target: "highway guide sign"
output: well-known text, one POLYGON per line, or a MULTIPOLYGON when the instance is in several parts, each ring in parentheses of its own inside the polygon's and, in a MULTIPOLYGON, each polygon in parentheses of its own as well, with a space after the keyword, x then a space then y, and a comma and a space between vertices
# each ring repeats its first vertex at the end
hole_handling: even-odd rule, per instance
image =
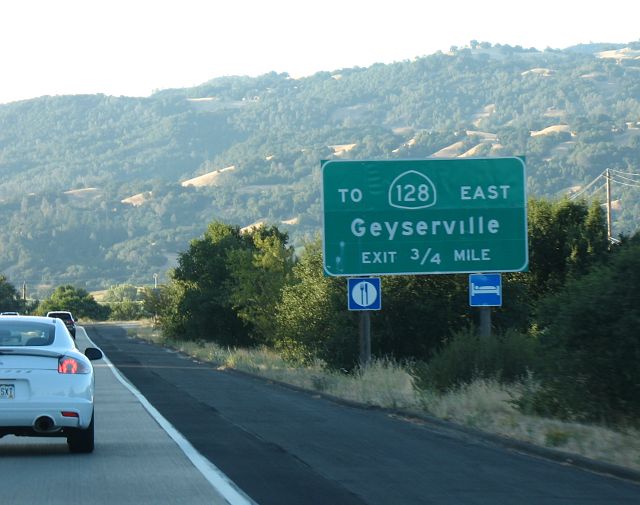
POLYGON ((348 278, 348 310, 354 311, 359 310, 381 310, 381 281, 379 277, 370 277, 368 278, 348 278))
POLYGON ((522 158, 514 157, 474 158, 365 161, 326 161, 322 163, 323 251, 325 274, 332 276, 427 274, 527 271, 528 267, 527 225, 525 164, 522 158))
POLYGON ((479 307, 502 306, 502 289, 501 274, 469 274, 469 305, 472 307, 479 307))

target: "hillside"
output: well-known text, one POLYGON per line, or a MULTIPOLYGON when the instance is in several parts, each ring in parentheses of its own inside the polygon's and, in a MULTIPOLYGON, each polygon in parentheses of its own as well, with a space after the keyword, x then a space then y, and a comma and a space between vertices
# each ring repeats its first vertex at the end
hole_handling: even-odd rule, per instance
MULTIPOLYGON (((228 77, 215 79, 194 88, 163 90, 146 99, 97 95, 45 97, 0 106, 0 218, 0 268, 16 285, 26 281, 32 290, 45 293, 48 286, 70 283, 95 290, 121 282, 152 283, 154 273, 164 274, 191 239, 200 235, 211 220, 217 219, 244 227, 260 221, 279 225, 298 246, 319 231, 321 218, 319 171, 320 159, 373 159, 456 156, 526 155, 528 170, 528 188, 530 196, 555 198, 565 194, 578 194, 606 168, 616 169, 614 233, 637 231, 640 214, 640 145, 640 44, 597 44, 559 50, 540 51, 474 42, 471 46, 398 63, 320 73, 299 80, 276 72, 256 78, 228 77)), ((605 197, 598 183, 583 193, 587 196, 605 197)))

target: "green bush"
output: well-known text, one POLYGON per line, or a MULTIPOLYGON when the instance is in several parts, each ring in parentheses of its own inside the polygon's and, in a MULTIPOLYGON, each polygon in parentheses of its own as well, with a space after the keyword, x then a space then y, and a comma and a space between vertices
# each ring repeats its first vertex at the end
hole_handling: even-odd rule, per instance
POLYGON ((502 335, 494 335, 487 337, 479 337, 471 327, 469 329, 455 333, 452 337, 441 349, 437 351, 428 363, 420 362, 413 366, 413 374, 416 386, 422 389, 434 389, 441 392, 469 383, 478 378, 492 378, 504 382, 513 382, 526 375, 528 371, 536 366, 536 355, 537 341, 531 337, 511 330, 502 335))
POLYGON ((357 365, 358 357, 358 330, 356 318, 345 309, 346 287, 344 279, 333 278, 323 275, 321 247, 319 242, 308 243, 299 261, 293 269, 294 282, 283 289, 282 300, 276 307, 275 316, 278 330, 275 348, 287 359, 294 362, 310 364, 319 359, 325 362, 330 368, 337 369, 343 368, 350 369, 357 365))
POLYGON ((48 311, 61 310, 70 311, 76 319, 85 318, 96 320, 106 320, 109 316, 110 311, 109 307, 98 304, 93 297, 85 289, 67 285, 56 287, 50 298, 42 301, 36 310, 36 315, 45 315, 48 311))
POLYGON ((127 321, 140 319, 148 316, 144 309, 143 302, 138 302, 130 300, 125 300, 120 302, 112 302, 108 304, 111 310, 109 317, 112 320, 127 321))
POLYGON ((597 398, 582 391, 582 387, 570 384, 571 379, 546 377, 542 382, 537 382, 531 387, 525 387, 520 397, 512 402, 523 414, 560 419, 564 421, 578 422, 591 420, 592 416, 586 413, 598 411, 599 407, 597 398))
POLYGON ((588 274, 570 281, 562 291, 544 301, 539 310, 540 339, 545 351, 545 362, 541 388, 527 399, 528 407, 537 413, 568 419, 603 421, 609 423, 636 421, 640 418, 640 330, 640 306, 637 301, 640 288, 640 234, 615 250, 608 264, 595 268, 588 274))

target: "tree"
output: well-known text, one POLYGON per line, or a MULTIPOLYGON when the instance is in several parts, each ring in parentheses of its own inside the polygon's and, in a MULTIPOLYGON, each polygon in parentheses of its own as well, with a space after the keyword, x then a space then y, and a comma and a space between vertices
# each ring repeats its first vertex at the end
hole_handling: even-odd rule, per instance
POLYGON ((162 286, 157 288, 143 287, 140 294, 143 306, 143 311, 146 315, 154 317, 154 322, 165 304, 162 299, 162 286))
POLYGON ((111 310, 109 318, 113 320, 135 320, 146 316, 144 305, 142 292, 135 286, 127 284, 121 284, 110 288, 106 293, 104 297, 104 301, 111 310))
POLYGON ((261 226, 243 233, 238 227, 214 221, 209 226, 202 239, 192 241, 188 251, 179 256, 179 265, 172 274, 172 285, 161 293, 161 302, 170 304, 160 317, 160 322, 169 333, 193 339, 213 340, 223 345, 243 345, 272 344, 275 330, 273 313, 280 298, 282 287, 288 282, 293 264, 293 249, 287 245, 288 236, 274 227, 261 226))
POLYGON ((136 301, 141 301, 141 296, 137 287, 129 284, 122 284, 115 286, 111 287, 106 293, 104 297, 104 302, 113 302, 136 301))
POLYGON ((140 319, 146 316, 142 302, 138 302, 130 300, 126 300, 119 302, 111 302, 108 306, 110 310, 109 319, 120 321, 128 321, 140 319))
POLYGON ((10 283, 5 275, 0 274, 0 311, 17 311, 22 310, 22 303, 20 299, 19 294, 15 287, 10 283))
POLYGON ((203 238, 192 240, 188 251, 180 254, 177 268, 172 272, 170 286, 164 291, 167 295, 164 299, 169 305, 160 319, 160 324, 169 335, 195 340, 201 339, 214 341, 222 345, 244 346, 251 343, 246 323, 235 312, 231 299, 232 274, 229 268, 228 256, 231 251, 247 249, 251 237, 241 234, 239 227, 215 221, 209 224, 203 238))
POLYGON ((251 340, 256 343, 273 345, 276 328, 274 313, 276 305, 280 302, 283 288, 290 280, 294 259, 294 249, 287 246, 288 236, 275 228, 261 226, 249 233, 252 243, 248 248, 231 250, 228 255, 228 266, 230 274, 229 284, 230 300, 239 317, 249 325, 251 340))
POLYGON ((336 368, 352 368, 358 361, 358 333, 356 320, 346 309, 346 291, 344 279, 323 276, 321 245, 318 240, 307 245, 299 261, 293 268, 293 283, 283 288, 282 300, 276 307, 275 315, 278 327, 276 347, 288 358, 307 363, 319 358, 336 368))
POLYGON ((151 313, 157 316, 157 321, 165 336, 183 338, 186 334, 186 330, 189 326, 189 319, 190 315, 181 309, 182 300, 185 294, 186 288, 184 284, 174 281, 172 281, 167 284, 161 286, 152 292, 146 292, 145 297, 145 307, 149 308, 151 313))
POLYGON ((528 217, 530 260, 529 273, 522 279, 527 283, 529 294, 534 300, 548 293, 560 289, 568 278, 583 274, 593 265, 601 261, 606 257, 608 245, 604 212, 597 202, 589 207, 585 201, 571 201, 564 199, 555 202, 531 199, 528 206, 528 217))
POLYGON ((422 275, 418 276, 393 276, 383 278, 384 309, 372 317, 373 353, 379 356, 391 356, 397 359, 411 358, 420 359, 427 359, 455 332, 472 324, 471 315, 468 305, 468 280, 466 276, 454 275, 422 275))
POLYGON ((540 338, 547 350, 546 369, 542 390, 536 398, 536 405, 541 412, 567 417, 614 421, 637 421, 640 415, 640 369, 637 362, 640 357, 640 306, 637 301, 640 288, 640 234, 620 246, 612 253, 610 261, 595 268, 584 276, 570 280, 564 289, 544 300, 539 312, 540 338))
POLYGON ((44 315, 48 312, 58 310, 70 311, 76 319, 82 318, 86 318, 98 320, 103 320, 107 318, 109 314, 109 308, 98 304, 93 297, 85 290, 81 288, 76 288, 70 285, 64 285, 55 289, 50 298, 42 301, 37 310, 38 315, 44 315))

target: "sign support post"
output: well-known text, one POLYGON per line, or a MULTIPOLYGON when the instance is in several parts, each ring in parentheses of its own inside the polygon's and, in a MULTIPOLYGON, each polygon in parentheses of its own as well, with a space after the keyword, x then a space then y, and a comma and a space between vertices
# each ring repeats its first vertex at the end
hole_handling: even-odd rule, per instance
POLYGON ((364 311, 360 316, 360 362, 368 365, 371 358, 370 327, 370 313, 381 290, 363 276, 445 274, 485 272, 481 277, 470 281, 470 306, 480 306, 480 335, 489 336, 491 332, 491 306, 501 306, 501 281, 495 284, 493 274, 528 271, 528 250, 526 181, 524 157, 489 157, 489 158, 389 160, 330 160, 322 162, 323 252, 323 270, 327 276, 362 276, 349 285, 349 310, 364 311))
POLYGON ((486 338, 491 335, 491 307, 498 307, 502 306, 502 283, 501 274, 469 274, 469 305, 472 307, 479 307, 479 333, 480 337, 486 338))
POLYGON ((483 306, 479 308, 480 321, 479 324, 479 335, 483 338, 487 338, 491 336, 491 307, 487 306, 483 306))
POLYGON ((360 344, 359 362, 361 367, 366 367, 370 365, 371 361, 371 311, 366 310, 360 311, 359 322, 360 344))
POLYGON ((366 277, 364 278, 349 278, 347 282, 348 300, 348 309, 351 311, 359 311, 359 362, 361 367, 365 367, 369 365, 371 361, 371 311, 381 309, 381 283, 379 277, 366 277))

